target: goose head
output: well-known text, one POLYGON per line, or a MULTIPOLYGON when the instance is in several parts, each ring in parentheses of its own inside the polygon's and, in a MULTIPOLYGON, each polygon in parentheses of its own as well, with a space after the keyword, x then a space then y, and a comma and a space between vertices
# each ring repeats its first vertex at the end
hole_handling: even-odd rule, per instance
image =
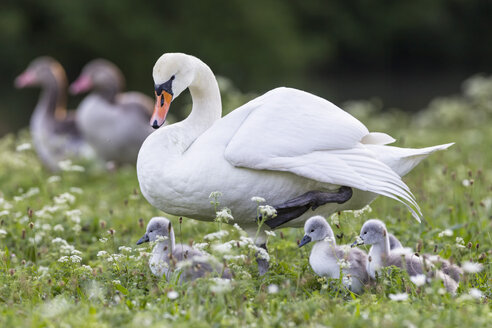
POLYGON ((195 67, 199 60, 192 56, 180 53, 166 53, 158 59, 153 68, 153 77, 155 89, 156 101, 153 114, 150 121, 151 126, 155 129, 159 128, 165 121, 172 100, 178 97, 184 90, 190 86, 195 78, 195 67))
POLYGON ((147 226, 146 232, 143 237, 138 240, 136 244, 139 245, 146 242, 153 242, 158 240, 158 237, 164 237, 171 238, 173 233, 172 225, 170 221, 166 218, 162 217, 153 217, 149 222, 147 226))
POLYGON ((39 57, 31 62, 24 72, 17 77, 14 83, 16 88, 22 89, 20 88, 49 85, 55 83, 59 83, 61 86, 66 85, 66 75, 62 66, 54 59, 50 57, 39 57))
POLYGON ((304 231, 305 229, 305 234, 303 238, 299 244, 299 247, 301 247, 312 241, 321 241, 328 237, 333 238, 335 237, 331 228, 324 217, 320 216, 314 216, 307 220, 305 224, 304 231))
POLYGON ((385 225, 382 221, 375 219, 371 219, 366 221, 362 227, 358 240, 353 243, 352 246, 361 245, 363 244, 370 245, 381 243, 385 241, 388 237, 388 233, 385 225))
POLYGON ((95 59, 86 64, 78 78, 70 85, 70 92, 75 95, 86 92, 92 89, 113 95, 114 95, 124 88, 124 78, 122 73, 116 65, 104 59, 95 59))

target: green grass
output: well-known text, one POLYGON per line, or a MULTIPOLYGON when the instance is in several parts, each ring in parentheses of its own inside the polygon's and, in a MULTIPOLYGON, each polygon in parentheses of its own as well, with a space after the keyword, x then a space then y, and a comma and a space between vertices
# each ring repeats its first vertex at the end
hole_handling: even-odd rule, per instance
MULTIPOLYGON (((492 152, 492 91, 483 92, 480 88, 468 85, 464 95, 435 101, 417 117, 410 117, 398 111, 379 113, 371 103, 361 102, 346 106, 372 130, 387 132, 399 140, 398 146, 419 147, 455 141, 456 145, 446 151, 432 155, 404 178, 415 194, 425 216, 425 222, 418 224, 403 206, 394 201, 380 197, 371 206, 372 212, 343 213, 339 216, 340 228, 333 226, 335 233, 342 236, 337 243, 351 243, 366 218, 378 218, 386 222, 389 229, 407 246, 415 249, 419 243, 424 253, 435 253, 459 263, 469 261, 483 263, 483 270, 477 274, 467 274, 455 297, 444 293, 439 280, 417 289, 405 273, 394 270, 385 274, 362 295, 353 295, 344 290, 338 281, 326 281, 315 276, 308 264, 309 247, 298 249, 295 242, 304 235, 301 229, 285 229, 269 239, 272 268, 265 276, 259 278, 253 252, 246 248, 233 247, 232 255, 244 255, 243 259, 227 261, 237 277, 222 291, 211 278, 178 285, 175 276, 169 283, 150 275, 145 254, 151 248, 139 249, 134 245, 144 232, 144 226, 152 216, 161 215, 140 194, 134 168, 125 168, 115 173, 99 173, 89 168, 84 172, 61 172, 56 179, 40 165, 33 150, 16 151, 17 146, 30 141, 27 133, 3 137, 0 143, 0 327, 56 327, 170 326, 217 327, 221 326, 280 327, 310 326, 357 327, 452 327, 489 327, 492 317, 490 303, 491 292, 492 152), (60 242, 52 242, 59 236, 80 253, 81 263, 62 263, 57 260, 74 250, 60 242), (408 293, 408 300, 399 302, 390 299, 389 294, 408 293), (473 287, 484 295, 478 299, 469 296, 473 287), (453 236, 438 236, 445 229, 451 229, 453 236), (169 291, 178 291, 178 297, 171 300, 169 291), (116 261, 109 261, 111 254, 121 254, 116 261), (130 246, 130 251, 120 250, 119 246, 130 246), (278 286, 277 293, 271 293, 272 285, 278 286), (107 256, 96 256, 101 251, 108 252, 107 256), (462 237, 463 243, 457 242, 456 237, 462 237)), ((204 223, 184 218, 181 226, 177 218, 172 218, 178 241, 202 243, 205 235, 220 229, 217 223, 204 223)), ((230 234, 216 243, 240 239, 240 232, 231 226, 221 226, 230 234)), ((212 245, 206 249, 219 258, 224 255, 214 251, 212 245)))

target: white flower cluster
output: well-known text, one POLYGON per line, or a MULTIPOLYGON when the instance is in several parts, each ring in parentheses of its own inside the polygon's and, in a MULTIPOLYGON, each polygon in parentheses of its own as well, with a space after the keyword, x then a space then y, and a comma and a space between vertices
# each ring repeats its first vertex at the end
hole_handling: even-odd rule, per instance
POLYGON ((408 294, 406 293, 400 293, 396 294, 389 294, 389 298, 394 301, 404 301, 408 299, 408 294))
POLYGON ((210 285, 210 290, 215 293, 219 294, 220 293, 224 293, 229 291, 232 290, 231 281, 232 280, 227 279, 217 278, 213 278, 210 280, 214 283, 210 285))
POLYGON ((60 205, 69 204, 73 204, 75 201, 75 196, 67 192, 66 192, 54 197, 54 200, 55 204, 60 205))
POLYGON ((352 285, 352 278, 350 274, 349 274, 342 276, 342 282, 346 287, 350 288, 352 285))
POLYGON ((205 235, 203 238, 205 240, 211 240, 220 239, 223 237, 227 236, 229 233, 229 232, 225 230, 221 230, 219 231, 205 235))
POLYGON ((451 236, 453 235, 453 231, 449 229, 446 229, 442 231, 438 234, 439 239, 440 238, 441 238, 445 236, 451 236))
POLYGON ((58 162, 58 166, 59 166, 61 170, 65 171, 78 172, 83 172, 85 171, 84 167, 83 167, 79 165, 74 165, 71 160, 66 160, 58 162))
POLYGON ((259 211, 263 218, 273 218, 277 216, 277 212, 275 208, 269 205, 263 205, 258 207, 259 209, 259 211))
POLYGON ((258 203, 262 203, 266 201, 263 197, 254 196, 256 197, 252 197, 251 200, 252 201, 258 203))
POLYGON ((18 196, 14 196, 14 201, 17 202, 18 202, 31 197, 40 193, 40 189, 36 187, 32 187, 26 192, 18 196))
POLYGON ((464 241, 465 240, 461 237, 456 237, 455 242, 456 240, 456 246, 459 248, 466 248, 464 241))
POLYGON ((221 210, 216 212, 216 221, 219 222, 227 223, 230 221, 234 220, 233 216, 232 216, 230 211, 228 208, 224 208, 221 210))
POLYGON ((338 258, 337 263, 341 269, 350 268, 351 266, 350 262, 345 259, 341 258, 343 259, 339 259, 338 258))
POLYGON ((21 144, 16 147, 16 151, 19 152, 21 152, 32 149, 32 145, 29 143, 23 143, 21 144))
POLYGON ((426 282, 427 278, 425 274, 417 274, 419 275, 411 276, 410 279, 411 281, 414 285, 418 287, 423 286, 426 282))

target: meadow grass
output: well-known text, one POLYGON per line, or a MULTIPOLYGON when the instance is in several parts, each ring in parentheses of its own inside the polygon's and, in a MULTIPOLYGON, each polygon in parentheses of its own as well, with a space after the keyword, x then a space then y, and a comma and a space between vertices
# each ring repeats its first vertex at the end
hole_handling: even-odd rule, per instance
POLYGON ((481 272, 466 274, 455 297, 445 292, 439 280, 420 287, 414 285, 405 273, 395 269, 384 273, 360 296, 346 291, 340 282, 316 277, 307 263, 311 245, 299 250, 296 243, 303 235, 302 229, 284 229, 269 237, 271 270, 259 278, 253 250, 241 242, 243 233, 232 226, 218 223, 206 223, 172 217, 178 242, 197 244, 228 264, 235 273, 235 279, 229 283, 214 279, 203 279, 179 285, 174 275, 170 282, 152 276, 147 264, 150 246, 138 247, 134 244, 143 234, 149 218, 162 214, 147 203, 140 193, 134 167, 103 174, 86 165, 84 173, 67 165, 66 170, 55 175, 43 169, 30 146, 29 134, 25 132, 0 138, 0 327, 111 327, 115 326, 232 327, 293 327, 298 326, 325 327, 464 327, 490 327, 492 316, 490 304, 491 291, 492 153, 492 90, 483 92, 484 81, 470 82, 462 95, 434 100, 426 111, 412 117, 399 111, 379 112, 371 102, 348 103, 346 107, 372 130, 386 132, 398 139, 397 146, 420 147, 455 141, 456 145, 425 160, 405 178, 420 204, 426 220, 419 225, 402 205, 392 200, 380 197, 366 211, 341 213, 329 218, 339 244, 352 243, 367 218, 380 218, 405 246, 461 262, 482 263, 481 272), (220 229, 228 232, 226 236, 211 241, 205 236, 220 229), (393 300, 400 293, 405 300, 393 300))

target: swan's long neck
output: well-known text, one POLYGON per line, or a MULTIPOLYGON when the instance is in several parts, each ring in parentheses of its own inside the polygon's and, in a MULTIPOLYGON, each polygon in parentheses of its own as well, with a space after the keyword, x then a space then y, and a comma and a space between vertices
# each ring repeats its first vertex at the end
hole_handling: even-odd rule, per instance
MULTIPOLYGON (((189 88, 193 103, 190 115, 184 120, 173 125, 173 131, 179 138, 179 145, 178 152, 182 154, 187 148, 217 120, 220 119, 222 111, 220 93, 218 85, 213 73, 208 66, 201 62, 196 62, 194 69, 195 73, 194 78, 188 88, 189 88)), ((168 132, 170 130, 164 129, 159 129, 156 134, 168 132)))
POLYGON ((31 125, 42 124, 46 125, 54 121, 55 118, 63 118, 66 114, 66 101, 63 88, 66 87, 66 79, 53 73, 50 77, 44 80, 42 92, 33 114, 31 121, 31 125))

